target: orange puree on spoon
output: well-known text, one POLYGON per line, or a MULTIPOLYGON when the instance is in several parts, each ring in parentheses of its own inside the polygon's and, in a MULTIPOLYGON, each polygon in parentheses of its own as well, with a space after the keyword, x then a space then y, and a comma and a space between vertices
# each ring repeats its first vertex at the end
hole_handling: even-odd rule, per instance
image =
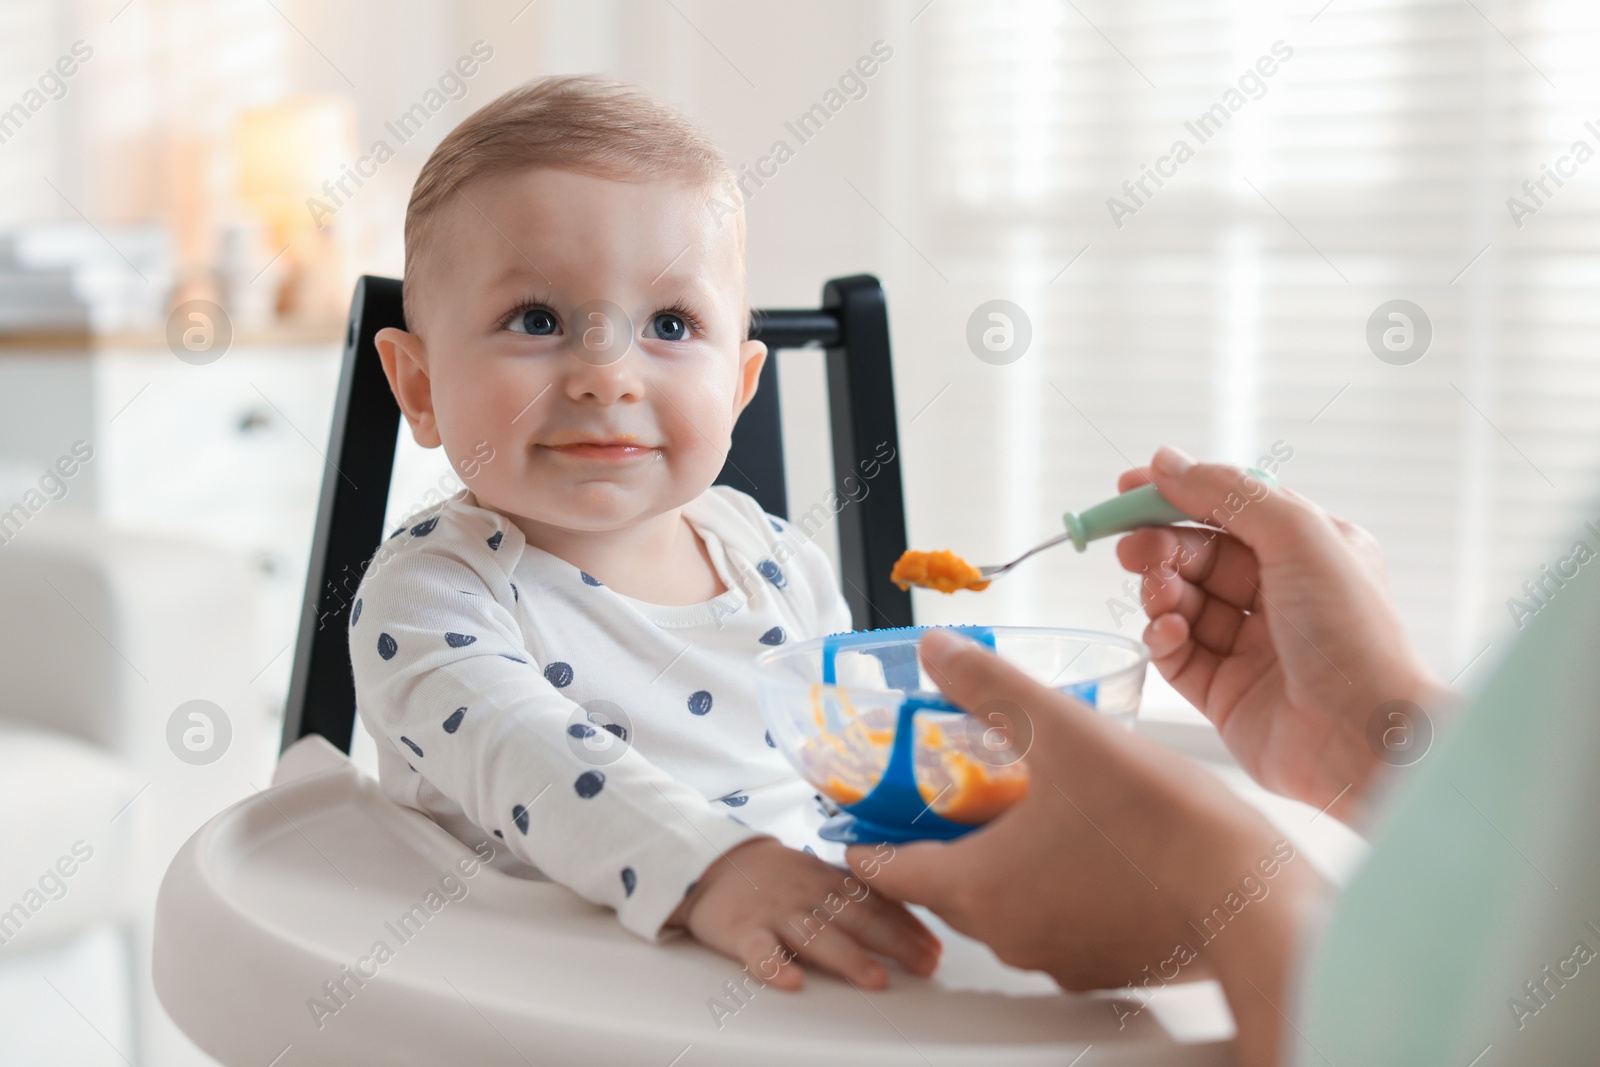
POLYGON ((990 583, 983 579, 980 570, 949 550, 929 552, 908 550, 897 561, 891 573, 891 580, 903 590, 915 586, 933 589, 948 594, 963 589, 978 591, 986 588, 990 583))

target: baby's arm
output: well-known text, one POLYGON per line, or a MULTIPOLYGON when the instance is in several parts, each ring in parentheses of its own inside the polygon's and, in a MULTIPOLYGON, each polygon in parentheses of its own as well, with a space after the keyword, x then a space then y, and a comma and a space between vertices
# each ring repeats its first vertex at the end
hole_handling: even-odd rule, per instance
POLYGON ((591 727, 576 703, 564 697, 526 653, 512 609, 517 598, 506 575, 488 565, 470 565, 461 552, 410 550, 380 564, 364 579, 349 639, 359 707, 381 745, 386 742, 479 827, 500 833, 510 851, 585 897, 615 909, 626 928, 653 940, 700 875, 727 851, 761 834, 710 808, 701 794, 653 765, 630 746, 602 767, 579 735, 591 727))

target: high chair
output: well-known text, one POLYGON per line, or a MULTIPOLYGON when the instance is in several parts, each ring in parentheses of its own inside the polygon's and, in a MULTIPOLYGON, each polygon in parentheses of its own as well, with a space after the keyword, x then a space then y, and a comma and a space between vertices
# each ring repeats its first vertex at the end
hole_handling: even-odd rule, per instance
MULTIPOLYGON (((155 920, 154 983, 167 1012, 197 1044, 228 1067, 376 1064, 639 1065, 646 1067, 931 1064, 1052 1065, 1231 1063, 1231 1023, 1212 982, 1169 987, 1132 1018, 1106 995, 1067 996, 1042 974, 1017 971, 919 909, 946 944, 940 970, 927 980, 892 969, 889 989, 868 993, 811 967, 797 995, 763 988, 737 964, 685 936, 652 946, 621 927, 613 914, 553 882, 522 879, 474 862, 473 852, 425 816, 392 803, 348 758, 356 712, 346 636, 349 607, 366 562, 380 543, 400 419, 373 341, 380 327, 404 325, 398 280, 367 276, 357 284, 351 312, 277 771, 271 787, 213 817, 177 853, 161 887, 155 920)), ((757 312, 751 333, 775 351, 819 344, 825 349, 835 481, 844 504, 837 514, 842 587, 858 629, 911 624, 911 597, 888 580, 906 538, 886 306, 878 279, 863 275, 827 281, 821 308, 757 312), (867 481, 862 462, 895 450, 867 481)), ((788 518, 775 358, 767 360, 756 397, 738 422, 720 481, 752 494, 769 513, 788 518)))

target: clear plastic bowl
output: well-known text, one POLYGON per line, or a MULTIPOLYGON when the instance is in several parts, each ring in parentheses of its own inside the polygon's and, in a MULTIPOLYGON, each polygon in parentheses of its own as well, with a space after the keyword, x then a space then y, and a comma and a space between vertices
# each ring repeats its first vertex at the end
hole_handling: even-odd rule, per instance
MULTIPOLYGON (((853 816, 823 829, 824 836, 839 840, 902 840, 955 837, 995 817, 1028 791, 1024 754, 981 707, 971 716, 944 698, 915 655, 924 627, 908 627, 822 637, 772 650, 757 658, 759 701, 773 744, 817 790, 853 816), (914 738, 899 771, 874 795, 890 764, 897 732, 902 721, 912 724, 914 738)), ((996 653, 1044 685, 1076 696, 1109 717, 1130 725, 1139 708, 1150 651, 1142 643, 1114 634, 1072 628, 1000 627, 949 627, 992 646, 996 653)))

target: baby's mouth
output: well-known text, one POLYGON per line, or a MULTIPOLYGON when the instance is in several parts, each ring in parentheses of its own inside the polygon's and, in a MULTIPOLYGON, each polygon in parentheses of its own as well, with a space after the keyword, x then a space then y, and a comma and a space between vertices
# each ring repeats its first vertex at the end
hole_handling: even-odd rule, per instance
POLYGON ((539 446, 554 453, 571 459, 595 462, 620 462, 652 456, 658 452, 658 448, 640 443, 633 435, 622 435, 617 437, 597 438, 583 438, 549 443, 539 446))

